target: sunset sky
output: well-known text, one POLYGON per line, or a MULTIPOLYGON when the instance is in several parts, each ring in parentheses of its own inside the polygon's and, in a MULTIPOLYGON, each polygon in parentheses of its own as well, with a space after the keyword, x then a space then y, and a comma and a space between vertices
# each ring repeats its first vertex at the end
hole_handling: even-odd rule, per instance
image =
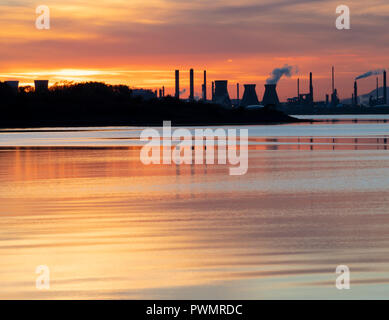
MULTIPOLYGON (((174 93, 174 69, 181 69, 181 87, 188 89, 189 69, 194 67, 196 80, 195 94, 201 96, 202 70, 207 69, 209 81, 229 79, 231 97, 236 98, 235 83, 256 83, 258 95, 262 97, 264 83, 272 69, 287 64, 298 67, 299 73, 290 79, 281 79, 278 88, 279 97, 283 100, 296 94, 296 77, 302 78, 301 91, 308 92, 308 71, 314 72, 315 100, 324 100, 325 93, 330 93, 330 76, 332 64, 336 69, 336 85, 342 98, 352 97, 353 79, 360 74, 373 69, 389 68, 389 2, 385 0, 354 0, 350 1, 304 0, 126 0, 0 0, 0 80, 18 80, 23 84, 31 84, 34 79, 50 79, 50 83, 66 80, 81 81, 92 80, 126 84, 132 87, 158 88, 165 85, 167 93, 174 93), (335 26, 336 15, 335 8, 342 4, 349 5, 351 12, 351 30, 337 30, 335 26), (36 15, 35 8, 39 5, 47 5, 51 11, 51 30, 36 30, 35 25, 36 15)), ((375 77, 360 80, 360 93, 365 93, 375 88, 375 77)))

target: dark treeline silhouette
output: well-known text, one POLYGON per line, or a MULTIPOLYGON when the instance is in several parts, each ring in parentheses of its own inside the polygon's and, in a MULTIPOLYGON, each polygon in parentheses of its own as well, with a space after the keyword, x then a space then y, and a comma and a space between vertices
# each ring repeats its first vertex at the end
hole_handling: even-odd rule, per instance
POLYGON ((4 83, 0 83, 0 97, 1 109, 0 127, 6 128, 17 127, 62 126, 98 126, 121 125, 161 125, 163 120, 171 120, 173 125, 247 124, 295 122, 299 121, 269 107, 259 110, 246 110, 238 108, 229 110, 215 104, 198 101, 188 102, 169 96, 157 99, 145 100, 141 97, 133 95, 129 87, 122 85, 109 85, 97 82, 92 82, 73 84, 53 85, 48 91, 37 93, 30 87, 20 87, 17 95, 4 83))

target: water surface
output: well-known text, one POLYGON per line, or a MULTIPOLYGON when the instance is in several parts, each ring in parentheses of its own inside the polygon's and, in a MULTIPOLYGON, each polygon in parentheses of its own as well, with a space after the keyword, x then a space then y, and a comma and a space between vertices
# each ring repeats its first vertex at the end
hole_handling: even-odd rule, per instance
POLYGON ((345 116, 343 121, 312 123, 293 125, 237 127, 250 129, 249 170, 245 176, 228 176, 228 165, 143 165, 139 158, 141 128, 53 128, 7 130, 0 131, 0 298, 49 299, 77 298, 218 299, 323 298, 328 299, 389 298, 389 154, 388 150, 389 126, 384 115, 357 122, 345 116), (47 292, 35 289, 35 267, 46 264, 50 269, 51 287, 47 292), (351 290, 338 291, 335 286, 337 265, 348 265, 351 271, 351 290))

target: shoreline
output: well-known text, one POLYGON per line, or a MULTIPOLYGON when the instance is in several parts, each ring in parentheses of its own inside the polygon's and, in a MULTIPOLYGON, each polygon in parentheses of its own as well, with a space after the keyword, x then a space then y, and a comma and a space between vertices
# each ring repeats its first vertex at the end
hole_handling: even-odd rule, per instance
MULTIPOLYGON (((59 122, 49 122, 51 123, 43 122, 26 123, 2 124, 0 126, 0 130, 15 129, 61 128, 78 128, 85 127, 83 128, 104 127, 162 127, 162 121, 158 122, 118 122, 114 121, 110 122, 84 122, 70 123, 58 121, 59 122)), ((321 122, 313 119, 299 119, 291 117, 294 120, 286 121, 265 121, 249 122, 245 121, 227 122, 200 122, 202 123, 194 122, 176 122, 172 121, 172 127, 181 127, 185 126, 192 127, 215 126, 246 126, 253 125, 251 126, 260 125, 280 125, 298 123, 321 122)))

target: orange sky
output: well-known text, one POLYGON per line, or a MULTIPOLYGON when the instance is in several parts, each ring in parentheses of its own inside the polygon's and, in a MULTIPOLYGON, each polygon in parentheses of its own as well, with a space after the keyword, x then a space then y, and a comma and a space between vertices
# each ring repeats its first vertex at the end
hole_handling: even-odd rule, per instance
MULTIPOLYGON (((53 0, 38 1, 30 0, 2 0, 0 6, 0 80, 18 80, 23 84, 32 83, 34 79, 50 79, 51 84, 65 80, 83 81, 90 80, 104 81, 110 83, 124 83, 134 87, 158 88, 164 85, 168 93, 173 93, 174 69, 181 69, 181 88, 188 89, 189 69, 194 67, 196 80, 195 94, 201 96, 202 70, 207 68, 209 80, 229 79, 231 97, 236 98, 235 83, 256 83, 258 95, 262 97, 264 83, 272 69, 286 64, 298 66, 299 73, 290 79, 282 79, 277 87, 281 100, 296 94, 296 77, 301 77, 301 91, 308 91, 308 74, 310 70, 314 73, 315 100, 322 100, 330 90, 330 75, 332 63, 336 68, 336 85, 342 98, 351 96, 354 77, 369 70, 389 67, 389 4, 387 0, 353 1, 302 0, 181 0, 69 0, 65 1, 53 0), (351 30, 338 31, 335 27, 335 9, 340 4, 349 5, 351 12, 351 30), (37 30, 35 26, 35 8, 43 3, 51 9, 51 30, 37 30)), ((375 77, 359 81, 360 93, 365 93, 375 88, 375 77)))

